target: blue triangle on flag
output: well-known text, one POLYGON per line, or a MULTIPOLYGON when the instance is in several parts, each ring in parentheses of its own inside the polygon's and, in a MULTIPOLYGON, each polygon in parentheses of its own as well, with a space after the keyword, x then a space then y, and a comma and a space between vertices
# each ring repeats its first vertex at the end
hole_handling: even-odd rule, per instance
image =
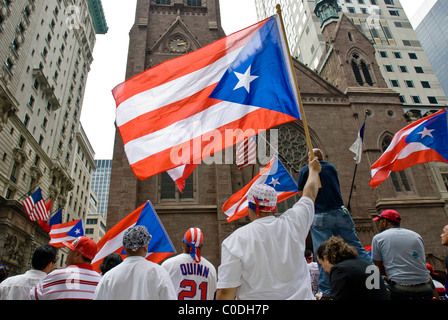
POLYGON ((247 105, 264 108, 280 112, 285 113, 297 119, 301 119, 295 95, 291 87, 284 56, 282 52, 282 47, 280 33, 275 19, 272 16, 259 30, 244 47, 235 60, 228 68, 210 96, 212 98, 247 105), (247 81, 240 81, 240 77, 246 80, 247 81))
POLYGON ((297 184, 283 165, 278 158, 275 158, 275 161, 271 169, 268 173, 269 174, 266 180, 265 184, 266 184, 274 188, 277 192, 281 192, 292 191, 297 192, 298 188, 297 184))
MULTIPOLYGON (((176 252, 164 228, 151 203, 147 201, 135 225, 141 225, 145 226, 148 230, 149 234, 152 236, 148 246, 148 252, 176 252)), ((123 248, 121 255, 126 253, 123 248)))
POLYGON ((53 225, 57 224, 61 224, 62 222, 62 209, 59 209, 56 214, 55 214, 50 218, 49 222, 50 228, 53 225))
POLYGON ((80 219, 77 224, 76 224, 65 234, 68 236, 74 237, 76 238, 80 236, 84 236, 84 232, 82 219, 80 219))

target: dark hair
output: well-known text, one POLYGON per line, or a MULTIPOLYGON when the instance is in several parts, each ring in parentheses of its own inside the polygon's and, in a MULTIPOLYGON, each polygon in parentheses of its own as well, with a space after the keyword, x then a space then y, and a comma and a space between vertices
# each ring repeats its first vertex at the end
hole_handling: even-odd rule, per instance
POLYGON ((117 253, 113 253, 108 255, 103 259, 103 261, 99 268, 101 272, 103 275, 110 270, 119 264, 123 261, 121 256, 117 253))
POLYGON ((0 267, 0 282, 1 282, 7 278, 8 278, 9 274, 10 271, 8 266, 1 264, 0 267))
POLYGON ((54 262, 56 262, 56 258, 57 252, 56 248, 51 245, 47 244, 41 246, 36 249, 32 257, 32 261, 31 264, 34 269, 41 270, 45 269, 49 263, 54 262))
POLYGON ((325 257, 331 264, 335 265, 344 260, 356 258, 358 254, 357 250, 352 246, 347 244, 341 237, 333 236, 330 239, 322 243, 319 247, 317 251, 317 255, 319 259, 323 260, 325 257))

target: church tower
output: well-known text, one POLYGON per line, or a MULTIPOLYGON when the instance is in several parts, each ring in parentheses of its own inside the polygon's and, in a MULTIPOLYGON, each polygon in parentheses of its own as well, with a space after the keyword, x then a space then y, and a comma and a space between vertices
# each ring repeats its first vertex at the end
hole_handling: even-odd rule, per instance
MULTIPOLYGON (((232 228, 220 237, 220 223, 226 228, 230 227, 223 216, 218 217, 218 210, 232 193, 229 183, 230 179, 229 165, 199 165, 187 181, 184 192, 180 193, 171 178, 165 173, 141 181, 136 178, 129 165, 119 133, 116 133, 112 166, 107 225, 109 229, 131 212, 148 200, 152 202, 177 251, 181 253, 181 242, 187 229, 191 227, 201 227, 205 237, 203 255, 217 266, 219 262, 219 249, 222 238, 233 230, 232 228)), ((207 45, 225 36, 221 26, 219 0, 137 0, 135 22, 130 32, 130 40, 126 75, 127 79, 164 61, 181 56, 207 45)))

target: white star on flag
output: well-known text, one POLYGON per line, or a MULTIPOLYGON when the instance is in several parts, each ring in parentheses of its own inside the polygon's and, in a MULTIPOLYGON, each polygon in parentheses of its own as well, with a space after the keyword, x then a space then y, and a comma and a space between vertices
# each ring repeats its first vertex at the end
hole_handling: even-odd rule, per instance
POLYGON ((249 67, 244 74, 242 74, 238 72, 234 72, 237 77, 239 81, 235 87, 234 90, 243 87, 247 90, 248 94, 250 91, 250 83, 259 77, 257 76, 250 75, 251 67, 250 65, 249 67))
POLYGON ((425 126, 423 130, 423 131, 417 133, 422 135, 421 138, 422 139, 427 136, 429 136, 433 138, 432 132, 436 130, 434 129, 428 130, 425 126))
POLYGON ((278 178, 274 179, 273 176, 271 182, 269 182, 269 183, 271 186, 272 184, 275 189, 276 185, 281 184, 278 180, 280 179, 278 178))
POLYGON ((81 233, 80 229, 76 229, 75 232, 77 235, 81 233))

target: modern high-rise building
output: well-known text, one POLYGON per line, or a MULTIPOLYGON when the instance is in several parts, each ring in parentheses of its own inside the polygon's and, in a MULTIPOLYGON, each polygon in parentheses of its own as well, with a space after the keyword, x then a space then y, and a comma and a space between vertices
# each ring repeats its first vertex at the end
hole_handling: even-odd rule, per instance
POLYGON ((97 33, 102 34, 108 30, 100 0, 78 0, 72 1, 50 0, 46 1, 16 0, 1 2, 0 7, 0 231, 0 262, 9 266, 14 274, 27 270, 32 252, 39 244, 48 243, 49 237, 36 223, 29 220, 21 203, 25 197, 39 187, 46 202, 51 199, 51 212, 63 208, 63 222, 86 218, 90 191, 90 177, 95 167, 94 152, 80 123, 80 117, 87 78, 93 58, 92 54, 97 33))
MULTIPOLYGON (((386 82, 388 87, 400 93, 400 99, 403 104, 404 111, 412 118, 424 115, 431 110, 437 110, 445 106, 448 102, 447 98, 414 30, 399 0, 338 0, 339 10, 349 17, 356 27, 374 44, 377 63, 386 82)), ((292 55, 312 69, 319 72, 323 66, 319 64, 323 55, 330 44, 326 42, 321 32, 322 22, 315 14, 316 5, 322 6, 326 4, 327 0, 255 0, 257 15, 260 20, 277 12, 275 7, 278 2, 281 6, 286 32, 292 55)), ((364 86, 370 85, 365 79, 359 78, 364 86)), ((353 57, 347 57, 348 61, 353 57)))
POLYGON ((93 173, 91 183, 91 188, 97 197, 97 208, 98 213, 105 219, 107 215, 107 210, 109 195, 109 191, 111 170, 112 160, 102 159, 100 160, 95 160, 96 168, 93 173))
POLYGON ((435 72, 446 95, 448 95, 448 67, 447 63, 448 59, 448 2, 443 0, 431 0, 424 3, 419 10, 417 15, 411 20, 415 28, 417 36, 435 72))

